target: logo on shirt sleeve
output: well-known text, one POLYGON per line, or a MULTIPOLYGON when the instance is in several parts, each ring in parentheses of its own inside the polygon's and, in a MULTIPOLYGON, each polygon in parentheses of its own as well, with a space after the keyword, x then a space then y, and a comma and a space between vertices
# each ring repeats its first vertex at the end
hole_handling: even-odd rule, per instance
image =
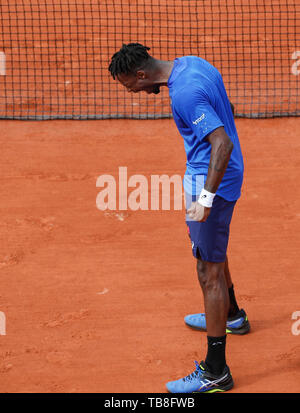
POLYGON ((205 116, 204 112, 201 116, 194 121, 193 122, 194 125, 196 125, 202 121, 205 117, 205 116))

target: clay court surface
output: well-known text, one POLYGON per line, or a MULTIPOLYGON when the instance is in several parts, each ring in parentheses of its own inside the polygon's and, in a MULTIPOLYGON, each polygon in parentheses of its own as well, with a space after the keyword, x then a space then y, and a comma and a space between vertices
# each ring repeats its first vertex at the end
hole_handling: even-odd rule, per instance
MULTIPOLYGON (((1 275, 0 310, 6 314, 6 335, 0 336, 0 392, 45 392, 154 393, 165 392, 165 383, 194 371, 193 361, 204 359, 206 351, 206 334, 187 329, 182 319, 187 313, 203 311, 204 307, 182 211, 101 211, 96 208, 97 176, 108 174, 118 177, 118 166, 127 166, 129 175, 142 174, 149 178, 153 174, 184 174, 185 158, 183 143, 172 120, 156 121, 49 121, 39 122, 1 121, 1 168, 0 267, 1 275)), ((300 392, 300 336, 292 335, 292 314, 299 309, 299 231, 300 227, 299 198, 299 140, 300 118, 282 118, 270 120, 236 120, 245 161, 245 177, 242 197, 236 207, 231 228, 229 260, 239 305, 247 311, 252 327, 251 334, 244 336, 228 336, 227 359, 235 381, 233 392, 300 392)))

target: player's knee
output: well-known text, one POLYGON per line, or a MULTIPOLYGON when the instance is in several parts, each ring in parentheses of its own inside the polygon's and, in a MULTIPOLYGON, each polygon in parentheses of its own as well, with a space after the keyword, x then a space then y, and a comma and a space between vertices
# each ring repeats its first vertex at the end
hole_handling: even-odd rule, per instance
POLYGON ((200 283, 201 287, 207 291, 211 290, 218 289, 221 283, 223 283, 224 279, 224 270, 222 266, 217 264, 212 264, 212 263, 205 265, 205 264, 201 267, 203 272, 198 272, 198 276, 200 283), (200 273, 201 277, 199 279, 199 274, 200 273))

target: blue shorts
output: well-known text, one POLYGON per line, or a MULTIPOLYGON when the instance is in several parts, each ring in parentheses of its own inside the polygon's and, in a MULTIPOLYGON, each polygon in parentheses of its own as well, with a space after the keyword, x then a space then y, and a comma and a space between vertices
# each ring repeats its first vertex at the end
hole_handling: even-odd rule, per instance
MULTIPOLYGON (((205 222, 199 222, 188 219, 186 221, 190 238, 192 243, 193 256, 204 261, 220 263, 221 262, 225 262, 229 237, 229 229, 234 208, 237 201, 227 201, 219 196, 217 194, 214 199, 210 214, 205 222)), ((196 196, 191 199, 195 201, 196 196)), ((189 206, 187 202, 187 210, 189 206)))

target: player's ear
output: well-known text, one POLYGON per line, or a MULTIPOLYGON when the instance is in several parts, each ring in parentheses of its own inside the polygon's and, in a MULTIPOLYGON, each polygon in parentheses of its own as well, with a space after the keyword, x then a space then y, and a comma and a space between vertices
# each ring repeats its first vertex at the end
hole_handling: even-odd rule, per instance
POLYGON ((138 70, 136 73, 137 78, 140 79, 145 79, 147 77, 145 71, 143 70, 138 70))

